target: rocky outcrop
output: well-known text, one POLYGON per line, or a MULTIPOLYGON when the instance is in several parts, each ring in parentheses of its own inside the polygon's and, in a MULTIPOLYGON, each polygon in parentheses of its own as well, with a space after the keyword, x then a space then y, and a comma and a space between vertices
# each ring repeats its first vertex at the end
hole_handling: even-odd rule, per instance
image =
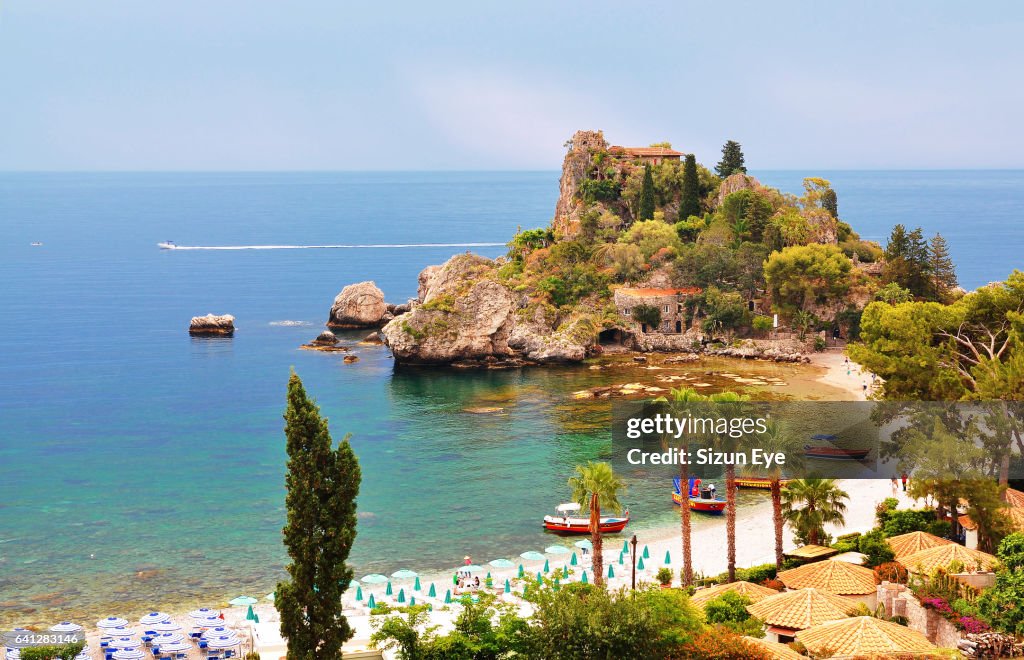
POLYGON ((573 236, 578 232, 582 206, 579 194, 580 186, 594 166, 594 154, 608 150, 608 143, 605 139, 602 131, 577 131, 570 140, 570 147, 564 159, 559 187, 559 193, 552 226, 555 231, 564 236, 573 236))
POLYGON ((328 330, 324 330, 310 343, 319 346, 335 346, 339 341, 338 337, 332 332, 328 330))
POLYGON ((713 356, 739 358, 791 363, 803 363, 810 362, 810 358, 806 355, 814 349, 804 343, 794 340, 748 340, 742 341, 735 345, 714 348, 710 347, 706 349, 705 354, 713 356))
POLYGON ((719 188, 716 206, 720 206, 725 198, 731 194, 745 189, 756 190, 763 188, 761 183, 755 178, 746 174, 736 173, 729 176, 722 181, 719 188))
POLYGON ((439 265, 430 265, 423 269, 418 276, 418 284, 417 299, 420 303, 424 302, 426 295, 429 290, 434 278, 443 267, 439 265))
POLYGON ((326 352, 347 352, 351 349, 338 343, 341 342, 336 335, 329 330, 325 330, 312 341, 299 347, 308 350, 314 350, 326 352))
POLYGON ((523 358, 532 362, 545 363, 556 363, 577 362, 583 360, 597 333, 594 322, 588 316, 578 315, 573 317, 553 328, 552 319, 548 319, 542 309, 538 307, 531 314, 522 312, 518 314, 509 341, 510 347, 516 350, 523 358))
POLYGON ((421 273, 421 282, 426 282, 421 303, 387 323, 382 330, 383 339, 399 363, 416 364, 449 364, 468 361, 495 360, 515 357, 507 342, 514 323, 516 298, 504 285, 493 279, 496 266, 493 261, 474 255, 466 254, 453 257, 426 279, 421 273))
POLYGON ((209 315, 193 317, 190 322, 189 331, 189 335, 200 336, 233 336, 234 330, 234 317, 230 315, 219 315, 207 314, 209 315))
POLYGON ((335 299, 329 314, 328 326, 334 328, 367 328, 380 326, 385 320, 388 309, 383 292, 371 281, 367 281, 346 286, 335 299))

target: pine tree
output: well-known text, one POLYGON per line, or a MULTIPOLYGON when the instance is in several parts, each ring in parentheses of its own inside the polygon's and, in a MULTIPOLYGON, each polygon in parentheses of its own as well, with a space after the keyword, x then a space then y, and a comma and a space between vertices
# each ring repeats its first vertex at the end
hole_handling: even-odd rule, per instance
POLYGON ((653 178, 650 166, 648 164, 645 168, 643 181, 639 199, 638 217, 640 221, 653 219, 655 208, 655 195, 653 178))
POLYGON ((959 286, 954 264, 949 252, 947 243, 941 235, 937 233, 930 241, 930 249, 931 273, 940 294, 945 294, 959 286))
POLYGON ((834 218, 838 218, 838 201, 836 192, 830 187, 822 193, 821 204, 823 209, 829 212, 830 215, 834 218))
POLYGON ((353 636, 353 632, 342 612, 342 595, 353 579, 353 571, 346 563, 356 535, 356 501, 361 479, 359 464, 346 436, 335 449, 326 419, 321 418, 318 407, 308 397, 298 376, 292 371, 288 386, 285 433, 287 454, 286 497, 287 522, 283 530, 284 542, 292 561, 287 567, 289 579, 277 585, 275 604, 281 617, 280 631, 288 643, 287 660, 311 660, 341 657, 341 645, 353 636))
POLYGON ((699 216, 701 211, 700 200, 700 188, 695 158, 694 154, 687 154, 684 161, 681 185, 681 195, 678 216, 678 221, 685 221, 691 216, 699 216))
POLYGON ((716 171, 719 177, 723 179, 735 173, 741 173, 746 174, 747 171, 744 162, 744 157, 740 143, 730 140, 725 143, 722 149, 722 160, 716 165, 716 171))
POLYGON ((917 227, 907 235, 908 243, 908 249, 907 260, 910 265, 909 279, 906 286, 915 296, 928 299, 934 298, 934 288, 931 273, 931 257, 928 242, 924 237, 922 229, 917 227))

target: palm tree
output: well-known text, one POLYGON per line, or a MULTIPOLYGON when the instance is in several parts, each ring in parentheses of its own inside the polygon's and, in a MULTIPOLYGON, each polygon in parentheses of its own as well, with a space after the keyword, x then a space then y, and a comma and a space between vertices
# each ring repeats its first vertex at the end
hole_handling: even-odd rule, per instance
POLYGON ((849 499, 849 495, 838 487, 836 480, 824 478, 807 478, 790 481, 782 491, 782 502, 783 516, 794 530, 798 537, 808 544, 818 545, 825 534, 824 529, 825 524, 843 525, 846 508, 844 501, 849 499))
MULTIPOLYGON (((734 462, 726 462, 725 471, 727 547, 728 582, 735 582, 736 558, 736 470, 734 462)), ((733 404, 750 400, 748 395, 741 395, 734 392, 722 392, 708 396, 709 401, 716 403, 733 404)), ((724 453, 736 451, 738 443, 736 439, 727 434, 715 436, 716 450, 724 453)), ((737 412, 728 413, 727 417, 743 417, 737 412)))
MULTIPOLYGON (((769 421, 766 432, 759 435, 758 442, 760 449, 767 454, 782 453, 785 457, 785 464, 791 475, 799 472, 803 465, 802 442, 799 437, 784 426, 774 421, 769 421)), ((771 467, 749 465, 742 471, 745 476, 755 476, 766 477, 769 481, 773 512, 773 521, 775 536, 775 552, 777 569, 781 571, 783 562, 783 547, 784 525, 782 501, 782 466, 774 463, 771 467)))
POLYGON ((615 473, 610 463, 602 462, 590 462, 586 465, 579 465, 575 469, 577 475, 569 479, 568 483, 573 493, 573 499, 583 507, 589 507, 593 563, 594 582, 596 586, 602 586, 604 581, 603 567, 602 540, 600 529, 601 507, 617 515, 621 513, 623 508, 618 499, 619 492, 625 490, 626 485, 615 473))

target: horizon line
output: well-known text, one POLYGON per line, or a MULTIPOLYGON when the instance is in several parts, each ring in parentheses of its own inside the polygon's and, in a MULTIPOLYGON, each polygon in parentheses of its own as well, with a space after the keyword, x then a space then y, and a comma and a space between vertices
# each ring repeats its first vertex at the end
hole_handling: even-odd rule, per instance
MULTIPOLYGON (((0 168, 0 175, 13 174, 362 174, 377 173, 384 174, 423 173, 559 173, 561 168, 479 168, 475 169, 461 168, 415 169, 4 169, 0 168)), ((748 168, 748 173, 765 172, 801 172, 810 170, 828 172, 1003 172, 1024 171, 1024 166, 1012 167, 972 167, 966 168, 936 167, 829 167, 805 166, 807 167, 780 167, 748 168)))

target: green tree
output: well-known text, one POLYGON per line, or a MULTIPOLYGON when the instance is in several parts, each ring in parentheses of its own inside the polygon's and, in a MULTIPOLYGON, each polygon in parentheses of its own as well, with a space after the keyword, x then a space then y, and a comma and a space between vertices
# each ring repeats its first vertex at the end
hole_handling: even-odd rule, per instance
POLYGON ((351 637, 353 632, 342 612, 342 595, 352 580, 353 572, 346 562, 356 535, 356 501, 361 479, 359 464, 346 436, 336 448, 329 432, 327 420, 320 416, 318 406, 309 399, 297 374, 292 372, 288 385, 287 406, 284 416, 287 454, 286 499, 287 522, 283 530, 284 542, 291 560, 287 567, 289 578, 277 585, 275 603, 281 618, 281 635, 288 640, 288 660, 314 660, 327 657, 341 657, 341 645, 351 637))
POLYGON ((1024 601, 1024 560, 1021 549, 1024 545, 1024 534, 1016 533, 1008 536, 1001 542, 997 552, 1001 565, 996 575, 996 582, 993 587, 985 591, 978 603, 981 613, 990 621, 994 628, 1011 634, 1024 635, 1024 609, 1021 605, 1024 601))
POLYGON ((649 259, 663 248, 671 248, 678 253, 682 245, 674 226, 654 219, 635 223, 620 236, 619 243, 638 245, 645 259, 649 259))
POLYGON ((748 612, 747 608, 752 602, 748 596, 731 591, 728 591, 710 600, 704 604, 705 620, 710 624, 721 626, 738 634, 747 636, 762 637, 764 633, 763 621, 757 619, 748 612))
POLYGON ((885 251, 885 265, 882 276, 885 282, 894 282, 908 290, 916 297, 926 299, 933 299, 935 289, 932 278, 932 264, 929 246, 920 227, 908 232, 903 225, 897 224, 893 229, 885 251))
POLYGON ((822 193, 821 205, 824 210, 828 211, 833 218, 838 218, 838 202, 836 192, 831 187, 822 193))
POLYGON ((895 557, 894 553, 887 541, 884 532, 880 529, 876 529, 862 535, 858 539, 858 551, 866 556, 865 565, 871 569, 881 564, 893 561, 895 557))
POLYGON ((641 191, 638 202, 638 211, 637 216, 640 221, 649 220, 653 219, 655 210, 655 188, 651 168, 648 164, 644 169, 644 173, 641 191))
POLYGON ((953 262, 946 241, 940 234, 936 233, 929 243, 930 271, 934 280, 935 287, 941 299, 947 299, 953 290, 959 286, 953 262))
POLYGON ((617 515, 622 513, 622 506, 618 498, 620 493, 626 489, 625 484, 612 468, 611 464, 603 462, 590 462, 586 465, 576 466, 576 476, 569 479, 568 484, 572 491, 573 500, 589 510, 593 561, 594 583, 599 586, 603 584, 604 577, 603 573, 602 538, 600 523, 602 507, 606 511, 617 515))
POLYGON ((913 296, 910 291, 902 287, 897 282, 890 282, 877 291, 875 295, 875 300, 881 301, 893 305, 913 301, 913 296))
POLYGON ((695 157, 693 154, 687 154, 684 159, 682 175, 680 204, 677 219, 681 222, 687 221, 691 216, 699 216, 701 212, 701 206, 700 185, 695 157))
POLYGON ((722 159, 716 166, 716 172, 720 178, 724 179, 732 174, 737 173, 745 174, 747 171, 744 162, 744 157, 741 146, 738 142, 729 139, 722 148, 722 159))
POLYGON ((803 246, 793 246, 772 254, 765 263, 764 273, 768 289, 775 305, 782 311, 791 313, 845 294, 851 286, 852 262, 834 245, 811 244, 803 246))
POLYGON ((816 478, 806 478, 789 481, 782 491, 783 516, 788 524, 792 527, 799 542, 809 544, 820 545, 826 537, 824 528, 825 524, 844 525, 846 507, 845 500, 849 500, 849 495, 839 487, 834 479, 816 478))
POLYGON ((661 311, 657 306, 642 304, 635 306, 632 310, 632 315, 635 321, 646 326, 653 331, 656 331, 660 326, 662 318, 661 311))

